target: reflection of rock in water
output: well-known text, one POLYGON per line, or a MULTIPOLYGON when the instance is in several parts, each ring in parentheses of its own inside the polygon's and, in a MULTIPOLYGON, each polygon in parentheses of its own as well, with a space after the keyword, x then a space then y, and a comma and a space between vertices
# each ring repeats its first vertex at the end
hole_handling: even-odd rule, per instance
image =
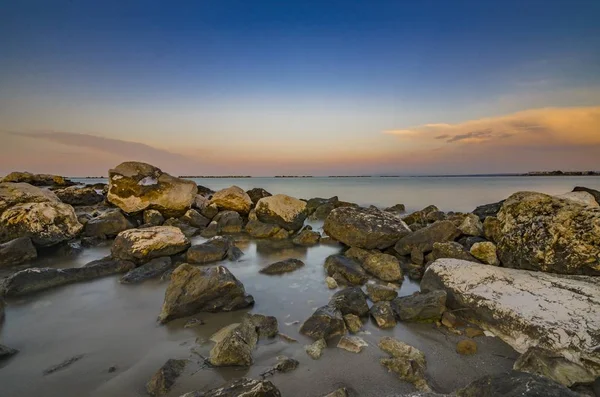
POLYGON ((281 260, 289 258, 294 258, 298 259, 306 257, 308 249, 307 247, 299 246, 294 245, 291 240, 256 240, 256 251, 259 256, 266 259, 281 260))

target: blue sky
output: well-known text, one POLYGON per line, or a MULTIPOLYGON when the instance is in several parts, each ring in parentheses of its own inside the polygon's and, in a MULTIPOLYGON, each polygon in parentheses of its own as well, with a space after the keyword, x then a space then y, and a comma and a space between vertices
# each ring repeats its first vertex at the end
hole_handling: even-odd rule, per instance
MULTIPOLYGON (((47 141, 44 137, 18 137, 15 133, 69 133, 142 143, 188 157, 205 157, 207 170, 267 174, 275 166, 268 161, 287 163, 290 172, 351 172, 367 168, 369 172, 418 173, 446 169, 445 163, 394 164, 393 158, 432 148, 418 139, 407 143, 383 131, 415 129, 426 124, 457 124, 539 108, 595 107, 600 104, 600 2, 596 1, 302 1, 158 1, 34 1, 0 2, 0 131, 12 133, 1 139, 47 141), (217 167, 219 160, 231 167, 217 167)), ((63 140, 54 150, 64 154, 82 149, 63 140)), ((504 172, 515 166, 509 157, 488 170, 504 172)), ((53 167, 23 158, 12 167, 53 167)), ((457 171, 469 172, 486 164, 461 164, 457 171)), ((588 163, 569 163, 561 166, 582 167, 588 163)), ((0 163, 0 172, 14 165, 0 163)), ((99 161, 98 168, 104 167, 109 158, 99 161)), ((11 151, 25 144, 13 143, 11 151)), ((92 140, 86 149, 95 150, 92 140)))

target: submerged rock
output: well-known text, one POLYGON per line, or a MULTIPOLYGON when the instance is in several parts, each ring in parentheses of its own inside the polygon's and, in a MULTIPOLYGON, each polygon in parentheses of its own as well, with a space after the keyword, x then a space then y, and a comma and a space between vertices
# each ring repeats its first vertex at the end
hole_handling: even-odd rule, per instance
POLYGON ((178 228, 171 226, 156 226, 142 229, 134 229, 126 230, 118 234, 111 248, 112 256, 120 259, 133 261, 137 263, 144 263, 155 258, 174 255, 184 251, 190 246, 190 242, 178 228))
POLYGON ((349 246, 368 249, 384 249, 394 245, 399 240, 411 232, 407 225, 397 217, 390 213, 378 210, 356 207, 341 207, 334 210, 329 214, 324 224, 324 231, 333 238, 349 246))
POLYGON ((322 339, 328 339, 337 336, 344 335, 346 332, 345 324, 340 309, 326 305, 319 308, 304 322, 299 332, 315 340, 322 339))
POLYGON ((296 231, 302 228, 306 217, 306 202, 283 194, 276 195, 260 199, 257 203, 255 209, 258 220, 265 223, 275 224, 289 231, 296 231))
POLYGON ((393 310, 401 321, 410 321, 425 322, 438 321, 446 309, 446 303, 447 295, 445 290, 434 290, 426 293, 417 293, 412 295, 395 298, 392 302, 393 310))
POLYGON ((368 279, 367 275, 359 263, 348 257, 341 255, 332 255, 327 257, 324 265, 328 275, 334 278, 339 283, 341 282, 345 284, 358 285, 364 284, 368 279))
POLYGON ((305 348, 306 353, 313 359, 315 360, 320 358, 322 354, 322 352, 327 346, 325 339, 322 338, 315 341, 315 342, 310 345, 306 345, 305 348))
POLYGON ((85 355, 83 354, 79 354, 66 359, 60 363, 52 366, 43 371, 43 375, 48 375, 61 370, 68 367, 74 363, 82 359, 85 355))
POLYGON ((568 200, 564 200, 540 193, 520 192, 514 194, 507 199, 498 215, 501 231, 497 244, 499 259, 505 267, 570 274, 600 275, 600 232, 600 210, 588 208, 568 200))
POLYGON ((242 378, 231 381, 224 385, 218 388, 212 389, 206 392, 199 392, 199 391, 187 393, 179 397, 261 397, 282 397, 279 391, 270 381, 260 380, 262 381, 246 378, 242 378))
POLYGON ((322 397, 348 397, 348 393, 346 388, 340 388, 336 390, 322 397))
POLYGON ((174 177, 149 164, 138 162, 124 162, 109 171, 109 187, 107 200, 127 213, 136 213, 148 209, 158 210, 163 216, 172 217, 177 217, 182 215, 192 206, 197 192, 197 185, 192 181, 174 177))
POLYGON ((456 397, 520 397, 524 396, 529 397, 577 397, 580 395, 563 386, 543 377, 522 372, 512 371, 511 372, 485 376, 473 382, 464 388, 456 391, 456 397))
POLYGON ((156 258, 137 268, 130 271, 121 278, 120 283, 129 284, 139 283, 149 279, 157 277, 169 270, 172 266, 172 261, 170 257, 162 257, 160 258, 156 258))
POLYGON ((2 360, 12 356, 18 353, 18 350, 10 348, 4 345, 0 344, 0 360, 2 360))
POLYGON ((51 288, 72 283, 90 280, 132 270, 135 266, 133 262, 107 258, 93 261, 81 267, 77 268, 55 269, 57 268, 31 268, 20 271, 5 279, 3 287, 5 296, 17 296, 24 295, 51 288))
POLYGON ((215 192, 210 200, 210 204, 216 204, 220 211, 233 211, 242 214, 248 214, 253 204, 249 195, 242 189, 237 186, 232 186, 215 192))
POLYGON ((209 360, 212 366, 250 366, 253 362, 252 352, 256 346, 258 340, 258 336, 255 325, 247 318, 243 318, 242 323, 231 329, 219 340, 211 350, 209 360))
POLYGON ((354 314, 358 316, 364 316, 368 314, 369 308, 367 301, 367 297, 360 287, 349 287, 335 293, 330 300, 329 305, 338 309, 341 311, 342 315, 350 314, 354 314))
POLYGON ((200 312, 210 312, 231 311, 251 306, 254 302, 253 296, 246 294, 243 284, 232 275, 227 268, 220 266, 204 269, 198 268, 184 263, 175 269, 171 276, 171 280, 165 293, 165 298, 159 320, 162 324, 177 318, 185 317, 200 312))
POLYGON ((134 225, 125 217, 121 211, 117 209, 113 209, 102 213, 98 216, 88 220, 85 225, 83 231, 83 235, 87 237, 97 237, 104 238, 117 236, 120 232, 134 228, 134 225))
POLYGON ((292 258, 273 263, 261 269, 259 272, 265 274, 280 274, 294 271, 304 266, 304 263, 297 259, 292 258))
POLYGON ((168 394, 168 393, 174 384, 176 380, 183 372, 188 360, 169 359, 152 377, 146 385, 147 392, 152 396, 160 396, 168 394))
POLYGON ((418 230, 407 236, 402 238, 395 244, 394 249, 401 255, 409 255, 413 249, 415 249, 423 253, 432 251, 434 243, 439 242, 453 241, 455 239, 462 233, 451 221, 439 221, 425 228, 418 230))
POLYGON ((477 353, 477 343, 474 341, 470 339, 465 339, 458 342, 456 347, 456 351, 458 354, 465 355, 473 355, 477 353))
POLYGON ((574 364, 565 367, 571 381, 587 383, 600 375, 600 352, 597 347, 600 340, 600 286, 595 278, 582 276, 563 276, 539 272, 534 272, 476 264, 458 260, 442 259, 433 263, 426 272, 421 284, 421 290, 444 289, 448 295, 448 304, 451 309, 461 309, 461 316, 495 334, 522 354, 532 347, 542 348, 564 357, 566 361, 574 364), (574 366, 585 368, 590 375, 572 371, 574 366))
POLYGON ((397 374, 399 378, 413 384, 419 391, 431 391, 425 378, 426 364, 425 355, 419 350, 411 346, 390 337, 382 337, 378 344, 380 349, 389 354, 392 358, 384 358, 380 360, 381 364, 386 367, 389 371, 397 374))
POLYGON ((89 206, 94 205, 100 203, 104 200, 104 196, 96 192, 96 190, 92 187, 83 187, 73 186, 62 189, 56 190, 54 192, 59 199, 64 203, 74 206, 89 206))
POLYGON ((28 237, 22 237, 10 241, 0 245, 0 268, 5 267, 15 266, 33 259, 37 258, 37 251, 30 238, 28 237))

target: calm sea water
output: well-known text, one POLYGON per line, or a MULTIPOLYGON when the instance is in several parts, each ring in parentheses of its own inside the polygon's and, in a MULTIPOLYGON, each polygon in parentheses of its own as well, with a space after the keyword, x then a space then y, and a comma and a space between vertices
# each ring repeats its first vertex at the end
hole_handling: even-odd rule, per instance
MULTIPOLYGON (((408 211, 418 210, 430 204, 434 204, 444 211, 471 211, 478 205, 499 201, 518 191, 536 191, 553 195, 569 192, 576 186, 583 186, 600 190, 600 177, 593 176, 575 177, 535 177, 501 176, 496 177, 403 177, 327 178, 316 177, 308 178, 193 178, 196 183, 216 190, 235 185, 247 190, 256 187, 261 187, 274 194, 281 193, 300 198, 329 197, 336 195, 342 200, 353 202, 363 205, 389 206, 399 203, 405 204, 408 211)), ((85 183, 107 182, 107 179, 73 179, 85 183)))

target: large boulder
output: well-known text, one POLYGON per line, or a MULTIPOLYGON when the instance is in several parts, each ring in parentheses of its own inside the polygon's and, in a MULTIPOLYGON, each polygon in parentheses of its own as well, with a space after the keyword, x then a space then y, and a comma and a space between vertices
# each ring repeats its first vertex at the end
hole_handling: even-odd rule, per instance
POLYGON ((587 207, 592 208, 600 208, 600 204, 596 200, 593 194, 585 191, 575 191, 569 192, 564 194, 555 196, 556 198, 568 200, 587 207))
POLYGON ((61 176, 48 174, 34 174, 27 172, 12 172, 4 177, 0 182, 25 183, 30 184, 34 186, 46 186, 65 187, 75 185, 75 183, 61 176))
POLYGON ((282 397, 279 391, 270 381, 262 380, 257 380, 246 378, 243 378, 230 381, 226 384, 217 388, 204 392, 197 391, 184 394, 179 397, 264 397, 282 397))
POLYGON ((210 200, 210 204, 216 204, 220 211, 234 211, 243 214, 248 214, 253 204, 249 195, 242 189, 236 186, 231 186, 231 187, 217 191, 210 200))
POLYGON ((306 218, 306 202, 283 194, 278 194, 273 196, 262 198, 257 202, 255 210, 258 220, 265 223, 275 224, 287 230, 296 231, 302 227, 306 218))
POLYGON ((31 203, 54 202, 58 203, 60 201, 56 195, 52 191, 36 187, 26 183, 14 183, 4 182, 0 184, 0 215, 4 210, 17 204, 31 203))
POLYGON ((123 214, 119 209, 113 209, 102 213, 96 217, 88 220, 84 226, 83 235, 87 237, 102 237, 100 238, 114 237, 123 231, 134 228, 134 226, 123 214))
POLYGON ((175 217, 183 215, 191 206, 194 201, 197 191, 197 185, 192 181, 174 177, 149 164, 138 162, 124 162, 109 171, 109 189, 107 197, 108 201, 117 206, 127 213, 135 213, 150 209, 159 210, 165 217, 175 217))
POLYGON ((30 238, 28 237, 21 237, 0 245, 0 268, 5 267, 15 266, 33 259, 37 258, 37 251, 30 238))
POLYGON ((173 271, 170 282, 165 293, 165 298, 159 320, 162 324, 177 318, 185 317, 200 312, 216 312, 237 310, 250 306, 254 303, 253 297, 246 294, 243 284, 235 278, 228 269, 222 266, 218 266, 205 269, 195 267, 189 264, 184 263, 173 271))
POLYGON ((561 199, 540 193, 520 192, 508 197, 498 215, 501 233, 496 242, 500 261, 506 267, 569 274, 600 275, 600 209, 586 207, 570 200, 561 199))
POLYGON ((327 257, 324 266, 327 274, 335 279, 338 283, 354 285, 363 285, 368 279, 367 274, 358 262, 351 258, 337 254, 327 257))
POLYGON ((394 249, 401 255, 409 255, 413 249, 423 253, 432 251, 434 243, 439 242, 453 241, 455 239, 462 233, 451 221, 447 220, 436 222, 429 226, 416 231, 402 238, 395 244, 394 249))
POLYGON ((569 372, 569 382, 590 382, 600 375, 600 352, 598 348, 600 341, 600 285, 594 277, 576 276, 564 276, 546 273, 496 267, 449 259, 440 259, 429 266, 420 285, 423 291, 442 289, 447 292, 447 306, 452 309, 460 309, 461 316, 494 333, 519 352, 524 353, 532 347, 538 347, 564 357, 564 362, 574 364, 562 367, 569 372), (572 370, 580 367, 579 371, 572 370))
POLYGON ((390 213, 371 208, 351 207, 340 207, 332 211, 326 219, 324 225, 324 231, 333 238, 349 246, 367 249, 385 249, 394 245, 397 241, 411 233, 407 225, 397 217, 390 213))
POLYGON ((315 340, 332 338, 336 336, 340 336, 346 334, 346 326, 341 311, 333 306, 327 305, 319 308, 304 322, 299 332, 315 340))
POLYGON ((89 206, 94 205, 100 203, 104 200, 104 196, 100 194, 92 187, 85 187, 74 186, 66 188, 53 191, 60 200, 64 203, 74 206, 89 206))
POLYGON ((174 255, 184 251, 190 246, 190 242, 185 236, 180 229, 172 226, 156 226, 140 229, 132 229, 126 230, 118 234, 111 248, 112 256, 119 259, 128 260, 141 264, 155 258, 174 255))
POLYGON ((20 271, 7 278, 4 282, 3 287, 3 292, 5 296, 19 296, 28 294, 66 284, 90 280, 102 277, 125 272, 132 270, 135 266, 132 262, 107 258, 93 261, 81 267, 77 268, 55 269, 57 268, 31 268, 20 271))

